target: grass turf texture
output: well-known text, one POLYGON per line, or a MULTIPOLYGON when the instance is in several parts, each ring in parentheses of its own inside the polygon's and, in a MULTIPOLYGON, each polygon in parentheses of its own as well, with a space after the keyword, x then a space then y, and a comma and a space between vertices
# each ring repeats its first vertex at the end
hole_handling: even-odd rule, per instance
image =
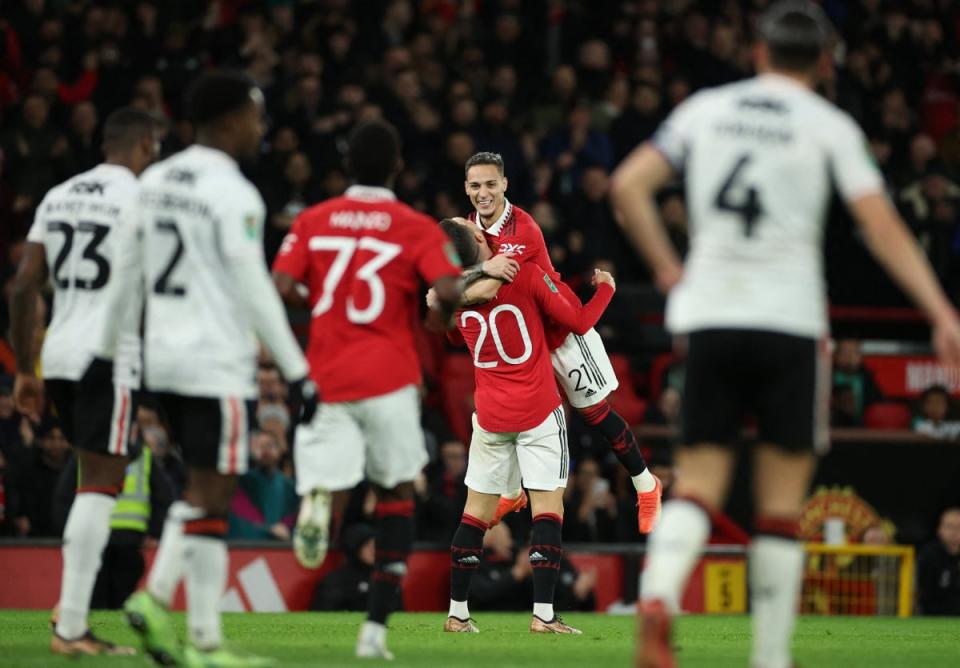
MULTIPOLYGON (((632 617, 579 614, 565 615, 565 620, 585 631, 581 637, 533 636, 527 632, 528 614, 478 613, 481 634, 443 634, 443 614, 397 614, 392 620, 388 645, 398 658, 393 662, 357 661, 352 655, 361 615, 345 613, 290 613, 286 614, 225 614, 225 633, 237 648, 276 658, 281 666, 300 667, 368 665, 500 668, 541 666, 556 668, 568 666, 609 668, 631 666, 635 622, 632 617)), ((800 665, 812 668, 937 668, 960 665, 959 619, 915 619, 803 617, 799 620, 794 651, 800 665)), ((122 668, 153 665, 146 657, 73 660, 49 655, 48 613, 32 611, 0 611, 0 666, 21 668, 58 666, 122 668)), ((692 616, 679 619, 676 637, 681 668, 746 666, 749 647, 749 619, 744 616, 692 616)), ((96 632, 116 642, 135 643, 135 637, 117 613, 94 613, 91 624, 96 632)), ((183 615, 176 615, 179 628, 183 633, 183 615)))

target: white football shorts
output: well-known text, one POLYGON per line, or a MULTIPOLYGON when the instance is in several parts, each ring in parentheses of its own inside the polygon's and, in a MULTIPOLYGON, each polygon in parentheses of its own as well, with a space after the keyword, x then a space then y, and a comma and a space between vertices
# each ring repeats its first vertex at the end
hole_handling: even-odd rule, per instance
POLYGON ((351 489, 366 477, 372 482, 385 488, 391 488, 400 483, 414 480, 428 461, 424 437, 420 423, 420 397, 416 385, 409 385, 389 393, 356 401, 320 404, 312 422, 297 426, 294 442, 294 458, 297 474, 297 493, 304 495, 317 488, 332 491, 351 489))
POLYGON ((569 470, 569 452, 567 442, 567 432, 563 407, 559 406, 539 425, 528 431, 499 433, 485 431, 478 423, 476 414, 473 415, 473 432, 469 454, 465 485, 476 492, 488 494, 514 493, 521 485, 528 489, 548 491, 566 487, 569 470))
POLYGON ((592 328, 582 336, 570 333, 562 345, 550 354, 555 374, 567 397, 570 404, 575 408, 584 408, 597 404, 618 388, 619 384, 599 334, 592 328))

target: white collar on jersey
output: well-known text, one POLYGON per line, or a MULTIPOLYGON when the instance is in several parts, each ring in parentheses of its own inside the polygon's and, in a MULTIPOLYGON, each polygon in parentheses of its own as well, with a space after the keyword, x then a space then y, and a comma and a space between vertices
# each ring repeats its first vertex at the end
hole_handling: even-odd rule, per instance
POLYGON ((348 198, 357 200, 374 202, 381 201, 392 201, 396 200, 396 196, 390 189, 383 187, 361 185, 357 184, 347 188, 345 195, 348 198))
POLYGON ((480 220, 479 212, 477 215, 477 224, 485 233, 498 237, 504 225, 511 215, 512 209, 512 205, 506 197, 504 199, 505 206, 503 212, 496 222, 488 228, 484 229, 480 220))
POLYGON ((219 149, 199 144, 192 144, 187 150, 201 155, 205 158, 228 163, 235 168, 239 169, 237 161, 227 153, 219 149))

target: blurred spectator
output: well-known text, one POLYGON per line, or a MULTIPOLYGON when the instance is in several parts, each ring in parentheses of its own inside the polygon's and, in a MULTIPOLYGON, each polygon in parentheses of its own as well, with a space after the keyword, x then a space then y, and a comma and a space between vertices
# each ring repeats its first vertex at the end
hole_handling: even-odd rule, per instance
POLYGON ((563 536, 564 542, 612 542, 616 540, 616 522, 618 514, 616 499, 610 489, 610 482, 601 475, 598 462, 591 458, 581 458, 574 473, 569 482, 565 502, 563 536))
POLYGON ((426 481, 418 500, 418 535, 421 540, 428 541, 449 542, 459 523, 466 500, 466 488, 464 482, 467 464, 467 449, 464 443, 458 440, 448 440, 440 444, 438 462, 426 469, 426 481))
MULTIPOLYGON (((471 608, 479 610, 528 610, 532 597, 532 569, 529 559, 529 546, 523 546, 516 549, 513 537, 508 524, 502 522, 487 531, 484 537, 484 558, 471 584, 469 600, 471 608)), ((595 610, 595 601, 593 591, 598 575, 594 568, 580 573, 567 558, 561 561, 554 602, 557 611, 580 610, 595 610)))
POLYGON ((946 440, 957 440, 960 435, 960 422, 956 419, 951 403, 950 395, 945 387, 938 385, 927 388, 922 394, 919 401, 919 410, 913 421, 913 429, 918 432, 936 438, 946 440))
POLYGON ((261 403, 257 409, 257 423, 260 430, 270 434, 275 438, 281 449, 281 455, 285 455, 289 450, 287 434, 291 424, 289 408, 284 402, 276 401, 277 402, 261 403))
POLYGON ((937 532, 937 540, 924 546, 918 554, 917 566, 918 607, 922 615, 960 616, 960 507, 952 507, 945 510, 941 515, 937 532))
POLYGON ((284 452, 283 446, 275 434, 265 431, 252 433, 250 447, 253 464, 250 470, 239 478, 237 490, 231 504, 228 536, 232 538, 289 540, 299 504, 293 481, 279 470, 279 465, 284 452))
POLYGON ((678 425, 680 416, 681 398, 679 391, 672 387, 665 385, 655 403, 649 404, 645 413, 643 420, 643 424, 656 425, 678 425))
POLYGON ((23 535, 21 529, 25 528, 22 518, 18 523, 17 519, 22 517, 19 507, 19 491, 16 484, 16 474, 7 462, 7 460, 2 451, 0 451, 0 537, 11 535, 23 535))
POLYGON ((18 474, 19 495, 22 503, 21 516, 14 520, 18 525, 18 533, 23 533, 24 519, 30 537, 58 537, 60 533, 54 513, 54 500, 59 479, 70 458, 70 445, 58 422, 52 418, 46 418, 39 426, 36 433, 37 447, 32 448, 24 468, 18 474))
POLYGON ((22 468, 25 463, 29 448, 33 445, 34 431, 30 421, 25 417, 16 412, 12 394, 12 380, 8 377, 0 377, 0 454, 4 455, 10 470, 22 468))
POLYGON ((267 198, 269 224, 264 232, 267 258, 273 258, 278 250, 283 239, 298 214, 309 205, 322 199, 313 176, 311 161, 305 153, 298 151, 288 156, 283 172, 283 180, 267 198))
POLYGON ((309 609, 317 611, 366 611, 369 589, 375 557, 375 531, 371 525, 364 523, 352 525, 344 530, 340 543, 345 561, 340 567, 328 574, 319 581, 309 609))
POLYGON ((103 160, 99 139, 97 135, 98 121, 97 109, 93 102, 85 101, 76 105, 71 112, 69 136, 71 167, 72 172, 82 172, 91 169, 103 160))
POLYGON ((870 404, 883 398, 871 372, 863 366, 863 361, 860 341, 855 339, 838 339, 833 360, 833 385, 835 389, 843 387, 848 388, 849 394, 844 393, 842 401, 842 416, 851 423, 842 426, 862 425, 864 411, 870 404))

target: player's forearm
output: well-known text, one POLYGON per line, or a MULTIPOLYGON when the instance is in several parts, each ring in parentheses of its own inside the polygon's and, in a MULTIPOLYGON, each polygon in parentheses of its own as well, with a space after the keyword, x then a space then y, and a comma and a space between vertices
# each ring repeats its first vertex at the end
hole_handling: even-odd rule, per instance
POLYGON ((229 265, 241 299, 248 312, 257 335, 273 356, 285 378, 289 381, 302 379, 307 375, 308 366, 303 354, 288 324, 286 313, 272 282, 261 260, 232 261, 229 265))
POLYGON ((559 308, 549 314, 553 320, 568 328, 574 334, 583 335, 596 325, 610 302, 615 291, 609 284, 604 283, 599 285, 593 297, 583 306, 572 304, 562 297, 558 297, 564 304, 559 308))
POLYGON ((871 195, 857 202, 853 207, 854 213, 860 223, 869 249, 891 276, 932 322, 954 317, 955 310, 944 293, 927 259, 914 238, 883 195, 871 195))
POLYGON ((11 321, 11 342, 13 349, 18 373, 33 374, 35 366, 33 341, 36 325, 36 306, 39 295, 39 290, 35 283, 18 273, 10 301, 11 321))
POLYGON ((465 287, 461 304, 465 306, 485 303, 495 298, 502 284, 499 279, 491 278, 482 278, 465 287))
POLYGON ((655 194, 662 187, 667 184, 672 176, 672 169, 664 157, 655 149, 647 144, 633 152, 614 173, 611 188, 611 198, 615 212, 615 217, 636 250, 641 253, 656 274, 661 275, 675 271, 680 265, 680 261, 666 233, 655 203, 655 194))

